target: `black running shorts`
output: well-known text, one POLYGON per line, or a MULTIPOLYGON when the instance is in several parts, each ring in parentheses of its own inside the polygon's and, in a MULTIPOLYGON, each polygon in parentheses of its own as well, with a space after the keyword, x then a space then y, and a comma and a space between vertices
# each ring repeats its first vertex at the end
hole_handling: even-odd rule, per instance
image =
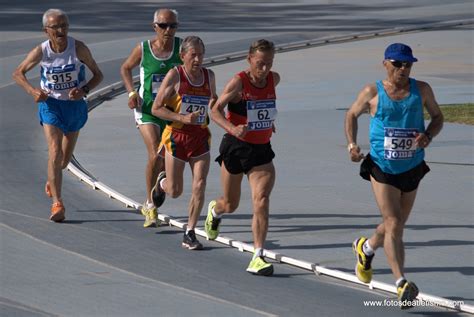
POLYGON ((228 171, 232 174, 248 173, 253 167, 263 165, 271 162, 275 156, 275 154, 272 149, 270 142, 265 144, 253 144, 242 141, 229 134, 225 134, 221 142, 219 149, 220 155, 214 160, 221 165, 224 161, 224 165, 228 171))
POLYGON ((407 171, 400 174, 391 174, 383 172, 377 164, 371 159, 370 154, 368 154, 362 163, 360 169, 360 176, 369 181, 371 175, 377 182, 387 184, 395 187, 403 192, 410 192, 418 188, 418 186, 424 175, 430 171, 430 170, 425 161, 423 161, 415 167, 407 171))

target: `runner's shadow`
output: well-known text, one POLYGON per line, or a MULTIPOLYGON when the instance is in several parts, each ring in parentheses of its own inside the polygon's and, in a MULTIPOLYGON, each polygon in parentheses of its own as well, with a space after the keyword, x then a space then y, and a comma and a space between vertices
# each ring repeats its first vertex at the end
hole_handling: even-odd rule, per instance
MULTIPOLYGON (((455 267, 446 267, 405 267, 405 273, 428 273, 432 272, 436 273, 441 272, 448 272, 459 273, 466 276, 474 276, 474 267, 465 266, 455 267)), ((373 269, 373 273, 377 275, 391 275, 392 273, 391 269, 387 268, 385 269, 373 269)), ((339 270, 343 272, 353 273, 355 269, 351 268, 332 267, 334 269, 339 270)))
MULTIPOLYGON (((430 311, 411 311, 413 312, 409 312, 414 315, 429 316, 465 316, 465 315, 458 312, 452 311, 444 311, 440 312, 430 311)), ((416 309, 415 307, 414 309, 416 309)))
POLYGON ((82 209, 75 210, 75 212, 84 213, 125 213, 140 214, 140 211, 135 209, 130 208, 128 209, 107 210, 80 210, 82 209))
POLYGON ((62 222, 62 223, 69 224, 77 224, 90 223, 103 222, 107 223, 108 222, 143 222, 143 220, 139 219, 104 219, 84 220, 67 220, 67 219, 62 222))
MULTIPOLYGON (((282 245, 276 242, 277 240, 267 240, 269 244, 269 248, 274 249, 290 249, 305 250, 322 249, 326 249, 347 248, 349 251, 353 242, 343 243, 324 244, 296 245, 282 245)), ((431 240, 433 241, 419 242, 405 242, 404 244, 406 249, 415 249, 418 247, 429 247, 452 246, 467 246, 474 245, 474 241, 452 240, 431 240)))

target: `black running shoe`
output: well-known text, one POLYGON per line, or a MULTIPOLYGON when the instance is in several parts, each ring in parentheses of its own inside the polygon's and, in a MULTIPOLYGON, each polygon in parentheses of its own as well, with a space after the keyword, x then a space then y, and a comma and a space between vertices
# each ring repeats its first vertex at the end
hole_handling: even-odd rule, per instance
POLYGON ((157 180, 153 188, 152 189, 151 194, 152 200, 156 208, 159 208, 164 202, 166 197, 166 193, 163 190, 160 185, 161 180, 166 178, 166 173, 167 172, 163 171, 159 173, 157 180))
POLYGON ((187 234, 185 233, 183 237, 183 239, 182 246, 190 250, 201 250, 203 249, 203 245, 197 240, 194 230, 190 230, 187 234))

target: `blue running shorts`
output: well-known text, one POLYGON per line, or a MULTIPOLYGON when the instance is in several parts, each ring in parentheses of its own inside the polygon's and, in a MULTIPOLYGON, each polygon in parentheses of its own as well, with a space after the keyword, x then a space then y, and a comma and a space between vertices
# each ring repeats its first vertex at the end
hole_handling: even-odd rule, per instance
POLYGON ((52 98, 49 98, 45 101, 38 103, 38 114, 41 125, 46 124, 55 126, 62 130, 64 134, 71 132, 79 131, 85 124, 88 118, 87 105, 86 101, 84 99, 75 101, 69 100, 60 100, 52 98))

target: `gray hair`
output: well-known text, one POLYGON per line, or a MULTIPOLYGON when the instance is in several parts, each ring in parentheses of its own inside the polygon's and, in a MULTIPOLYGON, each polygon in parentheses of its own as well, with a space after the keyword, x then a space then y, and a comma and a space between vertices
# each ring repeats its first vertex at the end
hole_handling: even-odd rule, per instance
POLYGON ((274 53, 275 51, 274 43, 268 40, 264 39, 259 39, 261 40, 254 41, 251 45, 249 49, 249 54, 253 54, 258 51, 265 52, 270 52, 274 53))
POLYGON ((194 47, 201 46, 203 50, 203 53, 205 53, 205 46, 201 38, 197 36, 187 36, 182 42, 180 48, 180 54, 185 54, 190 48, 194 47))
POLYGON ((65 17, 67 22, 69 23, 69 20, 67 15, 63 10, 59 9, 49 9, 43 13, 42 21, 43 27, 46 27, 48 22, 48 18, 51 16, 63 16, 65 17))
POLYGON ((178 11, 174 9, 168 9, 164 8, 166 9, 159 9, 155 11, 154 16, 153 22, 158 22, 158 17, 161 12, 169 11, 170 12, 176 17, 176 22, 179 22, 178 15, 178 11))

